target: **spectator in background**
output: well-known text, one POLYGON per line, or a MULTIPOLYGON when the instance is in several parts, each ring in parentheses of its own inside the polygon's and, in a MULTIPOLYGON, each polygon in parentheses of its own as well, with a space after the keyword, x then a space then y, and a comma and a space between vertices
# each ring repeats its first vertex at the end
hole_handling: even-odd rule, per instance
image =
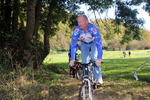
POLYGON ((126 57, 126 52, 123 52, 123 56, 126 57))
POLYGON ((130 57, 131 54, 131 51, 128 52, 130 57))

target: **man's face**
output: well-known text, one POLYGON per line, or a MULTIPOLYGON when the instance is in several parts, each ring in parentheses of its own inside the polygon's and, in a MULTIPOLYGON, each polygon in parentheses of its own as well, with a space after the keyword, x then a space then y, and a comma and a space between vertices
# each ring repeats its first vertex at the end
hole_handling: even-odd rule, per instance
POLYGON ((82 16, 78 17, 78 18, 77 22, 78 20, 78 24, 80 28, 81 29, 85 30, 88 25, 88 20, 87 20, 82 16))

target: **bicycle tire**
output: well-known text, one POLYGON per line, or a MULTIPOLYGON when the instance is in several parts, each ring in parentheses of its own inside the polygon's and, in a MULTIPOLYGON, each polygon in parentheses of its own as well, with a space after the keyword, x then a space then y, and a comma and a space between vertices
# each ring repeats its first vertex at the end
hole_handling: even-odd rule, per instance
POLYGON ((79 100, 93 100, 93 91, 91 86, 90 85, 91 89, 90 91, 87 83, 82 83, 79 93, 79 100), (91 97, 90 95, 91 93, 91 97))
POLYGON ((82 67, 79 67, 76 74, 76 78, 79 80, 82 80, 83 76, 83 72, 82 67))
POLYGON ((74 69, 70 68, 70 76, 71 78, 75 78, 75 73, 74 69))

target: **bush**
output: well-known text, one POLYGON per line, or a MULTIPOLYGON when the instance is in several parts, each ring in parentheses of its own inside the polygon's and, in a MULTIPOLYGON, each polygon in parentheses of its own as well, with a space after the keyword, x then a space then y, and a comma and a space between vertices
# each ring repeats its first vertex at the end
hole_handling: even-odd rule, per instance
POLYGON ((147 46, 143 49, 150 49, 150 46, 147 46))

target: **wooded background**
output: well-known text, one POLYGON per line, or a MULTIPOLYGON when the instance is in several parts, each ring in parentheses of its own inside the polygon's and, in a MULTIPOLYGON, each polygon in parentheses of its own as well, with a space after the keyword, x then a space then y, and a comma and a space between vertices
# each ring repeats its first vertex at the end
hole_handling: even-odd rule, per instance
POLYGON ((42 63, 46 56, 50 53, 50 49, 59 49, 68 50, 71 40, 71 36, 73 29, 77 24, 76 20, 78 15, 85 12, 79 12, 79 4, 85 3, 90 6, 89 10, 95 12, 103 13, 108 9, 115 6, 115 19, 98 19, 91 22, 97 26, 100 30, 103 42, 103 49, 110 50, 148 49, 150 48, 150 39, 149 31, 143 30, 141 26, 143 26, 144 22, 142 19, 138 19, 136 15, 138 14, 137 9, 132 9, 132 6, 137 6, 141 4, 141 3, 145 3, 143 9, 150 14, 150 0, 1 0, 0 3, 0 52, 0 65, 4 68, 11 70, 15 68, 21 68, 27 66, 35 68, 39 67, 42 63))

